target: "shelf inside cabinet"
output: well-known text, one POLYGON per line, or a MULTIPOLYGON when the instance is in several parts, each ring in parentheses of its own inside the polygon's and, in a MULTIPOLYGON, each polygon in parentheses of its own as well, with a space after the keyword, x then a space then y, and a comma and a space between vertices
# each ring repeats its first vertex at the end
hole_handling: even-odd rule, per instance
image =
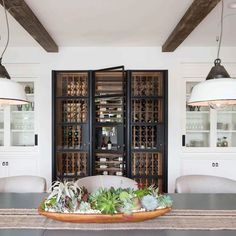
POLYGON ((26 96, 29 97, 33 97, 34 95, 34 93, 26 93, 26 96))
POLYGON ((236 133, 236 130, 217 130, 218 133, 236 133))
POLYGON ((124 161, 95 161, 96 164, 102 164, 100 165, 105 164, 119 164, 123 162, 124 161))
POLYGON ((211 131, 209 130, 186 130, 186 132, 191 133, 208 133, 211 131))
POLYGON ((20 133, 24 133, 28 132, 33 133, 35 132, 35 130, 31 130, 27 129, 20 130, 12 129, 11 132, 20 133))
POLYGON ((16 115, 20 114, 24 115, 25 114, 34 114, 34 111, 27 111, 23 110, 25 111, 22 110, 20 111, 11 111, 12 114, 18 114, 16 115))
POLYGON ((107 170, 108 171, 122 171, 122 169, 120 168, 96 168, 96 170, 103 171, 107 170))
POLYGON ((106 154, 104 153, 115 154, 119 154, 123 153, 123 151, 118 149, 114 149, 110 150, 106 149, 95 149, 95 153, 102 153, 106 154))
POLYGON ((211 112, 209 111, 186 111, 187 114, 208 114, 211 112))

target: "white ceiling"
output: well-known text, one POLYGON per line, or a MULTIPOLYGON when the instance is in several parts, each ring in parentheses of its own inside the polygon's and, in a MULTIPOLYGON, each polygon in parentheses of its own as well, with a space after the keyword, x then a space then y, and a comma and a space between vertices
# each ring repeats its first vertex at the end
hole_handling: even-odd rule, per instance
MULTIPOLYGON (((166 39, 193 1, 194 0, 94 0, 25 0, 59 46, 67 46, 71 47, 76 46, 162 46, 166 39)), ((220 4, 213 10, 184 42, 181 46, 216 46, 216 36, 219 32, 220 4)), ((227 6, 229 2, 233 2, 235 0, 225 0, 225 4, 224 33, 222 46, 236 46, 236 30, 235 26, 236 18, 236 10, 230 10, 227 6)), ((10 25, 10 46, 39 46, 20 25, 9 15, 10 25)), ((3 9, 1 6, 0 11, 0 36, 1 34, 0 46, 5 45, 6 31, 6 27, 3 9)))

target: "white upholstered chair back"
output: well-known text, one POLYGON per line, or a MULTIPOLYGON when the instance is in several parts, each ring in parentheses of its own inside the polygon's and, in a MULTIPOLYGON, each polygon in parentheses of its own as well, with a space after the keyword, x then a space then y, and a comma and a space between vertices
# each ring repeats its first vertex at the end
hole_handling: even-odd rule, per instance
POLYGON ((0 178, 0 192, 11 192, 20 193, 39 192, 45 192, 46 190, 46 181, 43 177, 35 176, 11 176, 13 177, 8 177, 0 178))
POLYGON ((178 193, 236 193, 236 181, 227 178, 215 176, 203 175, 184 175, 186 176, 181 176, 176 179, 175 187, 175 191, 178 193))
POLYGON ((106 188, 114 187, 115 188, 120 188, 118 187, 125 188, 129 188, 136 189, 138 188, 137 183, 137 182, 131 179, 124 177, 120 176, 102 175, 99 175, 95 176, 91 176, 82 178, 76 181, 76 184, 80 187, 84 186, 88 191, 88 192, 92 192, 97 190, 97 189, 101 187, 106 188))

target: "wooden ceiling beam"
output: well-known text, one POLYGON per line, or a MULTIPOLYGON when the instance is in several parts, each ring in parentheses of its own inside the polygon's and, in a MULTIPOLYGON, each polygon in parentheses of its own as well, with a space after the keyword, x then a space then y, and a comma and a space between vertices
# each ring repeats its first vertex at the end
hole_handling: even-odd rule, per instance
POLYGON ((163 44, 162 48, 162 52, 173 52, 188 36, 199 24, 211 11, 221 0, 194 0, 193 2, 175 28, 169 36, 165 43, 163 44))
MULTIPOLYGON (((48 52, 58 52, 58 46, 38 19, 33 12, 29 6, 28 6, 24 0, 5 0, 5 4, 6 8, 9 12, 19 23, 43 48, 48 52)), ((2 0, 0 0, 0 4, 3 5, 2 0)))

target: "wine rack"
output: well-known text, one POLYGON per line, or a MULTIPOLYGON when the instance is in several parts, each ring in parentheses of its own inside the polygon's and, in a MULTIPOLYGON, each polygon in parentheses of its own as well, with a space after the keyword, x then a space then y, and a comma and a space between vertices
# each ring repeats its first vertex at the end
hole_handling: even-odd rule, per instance
POLYGON ((132 80, 131 84, 132 96, 141 96, 147 97, 158 96, 162 96, 163 94, 163 80, 162 73, 160 72, 134 72, 132 75, 132 80))
POLYGON ((57 162, 57 176, 63 179, 71 180, 74 179, 78 179, 78 177, 82 177, 87 175, 88 169, 88 154, 86 153, 81 152, 79 153, 71 152, 69 153, 61 153, 58 155, 57 162))
POLYGON ((82 137, 83 139, 82 132, 82 126, 78 125, 75 125, 71 126, 62 126, 61 133, 62 140, 62 144, 61 146, 57 145, 63 149, 81 149, 85 143, 83 142, 82 137))
POLYGON ((167 171, 166 163, 167 121, 167 91, 166 72, 162 71, 145 71, 103 70, 97 71, 55 71, 53 83, 53 101, 54 107, 53 118, 53 139, 53 155, 54 171, 53 180, 75 180, 82 177, 90 175, 109 175, 126 176, 134 179, 138 182, 140 186, 147 186, 154 185, 158 187, 160 191, 167 191, 167 185, 166 181, 167 171))
POLYGON ((162 100, 144 99, 132 99, 132 112, 133 110, 132 117, 132 122, 141 122, 150 123, 155 122, 155 123, 164 121, 163 120, 163 113, 162 115, 163 107, 162 108, 163 104, 161 101, 162 100))
POLYGON ((124 161, 123 163, 124 159, 123 156, 120 154, 102 153, 98 153, 96 154, 95 165, 96 171, 98 174, 107 175, 123 175, 123 170, 125 166, 124 161))
POLYGON ((132 126, 132 148, 135 149, 156 149, 157 147, 157 130, 156 126, 132 126))
POLYGON ((122 123, 123 121, 123 107, 122 100, 118 97, 114 97, 116 98, 98 99, 97 98, 95 102, 96 106, 96 113, 95 118, 96 116, 96 122, 100 122, 104 123, 107 122, 122 123))
POLYGON ((131 158, 131 177, 135 179, 139 184, 145 186, 154 185, 158 187, 160 191, 164 191, 163 178, 163 142, 164 144, 163 133, 165 120, 164 105, 164 81, 163 73, 159 72, 145 72, 132 72, 131 75, 131 126, 130 124, 131 142, 130 152, 131 158))
POLYGON ((56 146, 54 147, 55 157, 56 172, 54 175, 54 179, 67 180, 71 180, 88 175, 89 171, 89 145, 88 147, 89 139, 89 92, 88 87, 89 81, 87 72, 57 72, 55 75, 56 80, 54 90, 54 95, 56 107, 55 113, 55 140, 56 146))
POLYGON ((125 159, 123 146, 124 142, 124 124, 123 126, 124 118, 124 105, 125 107, 124 98, 124 78, 122 72, 115 71, 113 72, 99 72, 95 73, 95 138, 95 149, 94 154, 95 158, 94 162, 94 170, 95 174, 110 175, 124 175, 126 171, 125 159))
POLYGON ((69 74, 61 74, 60 79, 60 85, 61 89, 62 90, 58 91, 58 96, 67 96, 69 97, 74 96, 78 97, 81 96, 83 97, 88 95, 88 79, 86 73, 82 74, 75 73, 71 73, 69 74))
POLYGON ((160 153, 133 153, 132 156, 132 175, 137 176, 155 176, 162 175, 162 154, 160 153))
POLYGON ((95 96, 101 96, 106 95, 104 96, 115 95, 123 96, 123 76, 122 72, 97 72, 95 76, 96 81, 95 84, 95 96))
POLYGON ((60 103, 61 105, 62 122, 71 122, 86 123, 88 120, 88 107, 87 100, 82 99, 78 99, 74 100, 69 99, 67 100, 65 102, 65 100, 60 103))

